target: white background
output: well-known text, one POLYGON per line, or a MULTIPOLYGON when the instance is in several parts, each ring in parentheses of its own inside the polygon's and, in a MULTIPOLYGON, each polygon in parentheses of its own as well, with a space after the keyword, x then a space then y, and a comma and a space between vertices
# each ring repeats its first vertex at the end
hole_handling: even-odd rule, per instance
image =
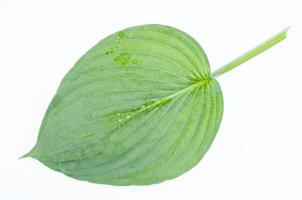
POLYGON ((210 200, 215 199, 232 200, 247 199, 302 200, 302 130, 301 126, 302 100, 301 90, 302 82, 302 21, 301 4, 299 0, 255 0, 247 1, 241 0, 175 1, 154 0, 150 1, 136 0, 76 1, 0 0, 0 161, 0 199, 50 200, 57 199, 104 199, 108 200, 117 199, 129 200, 138 199, 197 199, 210 200), (219 77, 225 100, 225 108, 224 117, 218 134, 211 148, 202 161, 189 172, 173 180, 155 185, 143 187, 118 187, 93 184, 72 179, 49 169, 37 161, 30 158, 18 161, 18 157, 28 151, 35 143, 42 118, 51 98, 64 75, 73 65, 75 61, 91 47, 107 35, 130 26, 148 23, 158 23, 174 26, 192 35, 204 48, 209 58, 212 69, 216 69, 286 27, 291 26, 287 39, 273 48, 227 74, 219 77))

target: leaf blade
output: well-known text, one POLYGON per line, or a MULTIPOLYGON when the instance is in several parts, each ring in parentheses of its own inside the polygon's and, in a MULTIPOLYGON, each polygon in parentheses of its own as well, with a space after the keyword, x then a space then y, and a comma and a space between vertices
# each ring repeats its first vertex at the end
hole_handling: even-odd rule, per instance
POLYGON ((104 39, 83 56, 63 79, 53 100, 48 109, 41 126, 37 143, 30 155, 49 167, 77 179, 100 183, 119 185, 142 185, 156 183, 178 176, 196 165, 210 145, 218 129, 222 115, 223 104, 221 100, 214 103, 208 100, 212 98, 223 99, 218 83, 211 76, 208 60, 205 54, 197 42, 185 33, 170 27, 159 25, 144 25, 123 30, 104 39), (195 137, 194 142, 202 143, 203 139, 202 135, 207 133, 210 138, 205 141, 197 156, 193 153, 201 148, 196 144, 193 149, 183 144, 191 144, 190 138, 195 137), (203 109, 210 105, 214 108, 218 107, 218 111, 214 110, 208 116, 203 109), (191 155, 192 159, 185 162, 178 158, 184 155, 191 155), (216 113, 218 119, 206 122, 203 118, 212 117, 216 113), (209 126, 214 127, 208 131, 199 128, 209 126), (204 108, 195 113, 194 109, 200 107, 204 108), (197 129, 201 136, 197 137, 195 133, 197 129), (195 98, 196 93, 202 99, 195 98), (139 154, 144 150, 147 154, 139 154), (199 119, 203 122, 198 126, 199 119), (181 122, 190 122, 190 125, 181 122))

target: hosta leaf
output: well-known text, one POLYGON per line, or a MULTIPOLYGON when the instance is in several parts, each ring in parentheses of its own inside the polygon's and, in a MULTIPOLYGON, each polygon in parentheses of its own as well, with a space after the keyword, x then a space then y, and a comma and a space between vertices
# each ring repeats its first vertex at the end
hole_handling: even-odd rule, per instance
MULTIPOLYGON (((47 110, 40 129, 38 140, 34 148, 26 155, 37 159, 50 168, 77 179, 98 183, 117 185, 143 185, 156 183, 176 177, 192 168, 205 154, 212 142, 218 130, 222 116, 223 110, 222 94, 218 82, 212 77, 208 60, 203 50, 195 40, 184 32, 171 27, 160 25, 144 25, 129 28, 114 34, 104 39, 86 53, 65 76, 47 110)), ((216 75, 229 70, 227 65, 222 72, 218 71, 216 75)))

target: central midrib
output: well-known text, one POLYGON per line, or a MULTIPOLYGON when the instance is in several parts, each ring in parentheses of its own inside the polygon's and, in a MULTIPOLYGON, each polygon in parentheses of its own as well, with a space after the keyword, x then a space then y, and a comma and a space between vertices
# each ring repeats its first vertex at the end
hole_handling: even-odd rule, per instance
POLYGON ((179 96, 195 89, 196 88, 197 88, 205 84, 211 80, 213 78, 207 78, 209 79, 204 79, 200 80, 197 82, 196 82, 185 88, 180 90, 179 91, 172 94, 161 99, 165 100, 170 99, 171 99, 175 97, 179 96))
POLYGON ((119 117, 118 121, 121 123, 125 124, 129 119, 145 111, 152 109, 154 109, 163 105, 170 101, 174 98, 178 97, 196 89, 209 82, 212 78, 208 78, 206 79, 198 80, 198 81, 176 92, 172 94, 154 101, 148 102, 136 108, 132 109, 130 110, 132 111, 115 113, 112 115, 118 115, 119 117))
POLYGON ((197 88, 200 87, 210 81, 213 78, 209 78, 205 79, 199 80, 198 81, 172 94, 155 101, 149 104, 148 103, 144 104, 148 106, 144 106, 137 108, 139 109, 135 109, 135 112, 132 113, 132 115, 138 114, 139 113, 162 105, 176 97, 180 96, 197 88))

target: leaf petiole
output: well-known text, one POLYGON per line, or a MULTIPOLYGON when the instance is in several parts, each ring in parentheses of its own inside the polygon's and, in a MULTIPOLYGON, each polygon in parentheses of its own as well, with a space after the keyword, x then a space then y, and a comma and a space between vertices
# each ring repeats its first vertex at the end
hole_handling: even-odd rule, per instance
POLYGON ((286 28, 279 33, 267 40, 257 46, 251 50, 247 52, 239 57, 228 63, 212 73, 212 77, 217 77, 235 68, 241 64, 249 60, 254 57, 273 46, 285 39, 287 35, 287 32, 289 28, 286 28))

